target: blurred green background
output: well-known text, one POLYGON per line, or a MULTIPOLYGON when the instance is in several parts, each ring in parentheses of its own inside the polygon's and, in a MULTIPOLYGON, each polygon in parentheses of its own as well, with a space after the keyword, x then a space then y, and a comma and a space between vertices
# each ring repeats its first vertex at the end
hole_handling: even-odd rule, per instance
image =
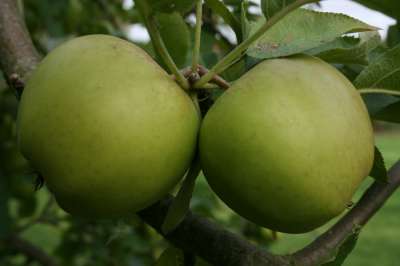
MULTIPOLYGON (((117 221, 93 221, 74 218, 60 210, 45 187, 34 193, 34 185, 37 175, 18 153, 15 141, 15 120, 17 105, 14 93, 8 89, 4 80, 0 76, 0 266, 40 265, 28 258, 5 240, 11 235, 17 236, 53 256, 63 266, 100 266, 104 265, 133 266, 152 265, 168 245, 158 234, 135 217, 117 221)), ((35 44, 43 55, 60 43, 79 35, 98 33, 115 35, 124 38, 133 37, 128 34, 131 28, 142 24, 140 17, 134 6, 127 7, 122 0, 56 0, 20 0, 19 5, 35 44)), ((206 216, 236 233, 276 253, 285 253, 293 251, 305 245, 325 230, 328 225, 310 233, 301 235, 276 234, 266 229, 261 228, 241 218, 228 209, 210 190, 203 177, 199 177, 191 204, 193 212, 206 216)), ((355 250, 344 264, 348 266, 397 266, 400 260, 400 195, 398 191, 363 230, 355 250)), ((191 15, 194 11, 191 7, 180 10, 185 20, 176 13, 160 14, 159 21, 165 21, 161 30, 172 55, 180 67, 190 62, 190 52, 193 36, 191 15)), ((207 7, 204 11, 204 31, 202 37, 201 63, 208 67, 212 65, 220 58, 234 47, 234 43, 221 33, 221 27, 227 26, 207 7)), ((376 123, 376 141, 384 156, 387 166, 392 165, 400 156, 400 127, 393 124, 376 123)), ((400 15, 400 7, 396 6, 396 1, 387 1, 387 5, 394 3, 389 9, 384 5, 371 5, 372 1, 358 1, 371 7, 395 17, 393 9, 397 7, 400 15)), ((392 46, 400 41, 400 35, 397 25, 390 28, 388 38, 382 45, 392 46)), ((228 80, 234 80, 242 74, 241 62, 222 74, 228 80)), ((350 77, 361 70, 362 66, 337 66, 350 77)), ((235 15, 239 14, 241 1, 226 1, 235 15)), ((158 60, 149 43, 140 42, 140 38, 135 38, 140 46, 158 60)), ((357 199, 373 180, 369 179, 364 182, 356 196, 357 199)), ((251 18, 257 17, 251 12, 247 15, 251 18)))

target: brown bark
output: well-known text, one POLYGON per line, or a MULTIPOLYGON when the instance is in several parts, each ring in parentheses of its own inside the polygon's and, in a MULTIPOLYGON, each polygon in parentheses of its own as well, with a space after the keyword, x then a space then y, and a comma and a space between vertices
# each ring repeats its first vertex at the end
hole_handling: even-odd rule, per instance
POLYGON ((36 66, 40 59, 40 58, 30 38, 24 22, 19 14, 16 3, 18 1, 0 0, 0 67, 2 70, 8 83, 13 87, 21 88, 26 80, 29 74, 36 66))

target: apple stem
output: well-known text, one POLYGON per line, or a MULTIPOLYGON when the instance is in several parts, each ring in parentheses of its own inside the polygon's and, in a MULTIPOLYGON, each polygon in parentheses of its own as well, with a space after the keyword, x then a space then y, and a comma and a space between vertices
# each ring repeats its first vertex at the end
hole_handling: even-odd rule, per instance
POLYGON ((196 6, 196 19, 195 36, 195 40, 193 52, 192 65, 192 72, 197 72, 199 57, 200 51, 201 37, 202 17, 202 0, 198 0, 196 6))
POLYGON ((170 71, 175 77, 175 79, 180 86, 186 90, 190 88, 189 83, 182 74, 179 70, 168 51, 163 41, 157 26, 154 16, 151 14, 149 4, 144 0, 137 0, 136 3, 141 14, 143 18, 153 44, 154 48, 163 60, 167 67, 170 71))
POLYGON ((273 26, 288 14, 307 3, 319 2, 321 0, 298 0, 288 5, 273 16, 258 30, 254 34, 250 36, 240 44, 222 59, 218 63, 212 67, 210 71, 194 84, 194 87, 201 87, 212 79, 214 75, 218 74, 222 72, 230 66, 243 55, 250 45, 254 43, 258 39, 273 26))
MULTIPOLYGON (((180 71, 185 78, 192 84, 196 82, 203 76, 209 72, 209 70, 201 64, 197 65, 197 71, 195 72, 192 71, 191 67, 187 67, 183 69, 180 71)), ((200 88, 195 88, 193 87, 189 88, 193 90, 200 89, 210 89, 213 84, 217 85, 219 89, 220 88, 225 90, 230 88, 230 86, 229 82, 225 80, 225 79, 218 75, 216 75, 209 81, 211 82, 207 83, 200 88)), ((172 78, 175 79, 175 78, 172 74, 172 78)), ((217 88, 215 87, 213 86, 213 88, 217 88)))
MULTIPOLYGON (((225 90, 230 88, 230 86, 229 82, 228 82, 220 76, 216 74, 216 75, 212 76, 214 77, 210 80, 210 82, 219 86, 220 88, 225 89, 225 90)), ((198 68, 198 72, 201 77, 207 74, 209 71, 208 69, 201 65, 199 65, 198 68)))

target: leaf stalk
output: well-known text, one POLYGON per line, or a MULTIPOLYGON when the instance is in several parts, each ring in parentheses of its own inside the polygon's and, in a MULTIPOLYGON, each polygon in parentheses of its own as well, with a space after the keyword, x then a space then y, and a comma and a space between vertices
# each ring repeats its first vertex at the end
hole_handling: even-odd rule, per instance
POLYGON ((137 0, 136 3, 141 14, 143 16, 146 27, 147 28, 154 47, 170 71, 176 78, 177 83, 185 90, 189 89, 189 83, 182 74, 173 60, 166 47, 163 41, 159 31, 153 14, 151 13, 149 5, 145 0, 137 0))

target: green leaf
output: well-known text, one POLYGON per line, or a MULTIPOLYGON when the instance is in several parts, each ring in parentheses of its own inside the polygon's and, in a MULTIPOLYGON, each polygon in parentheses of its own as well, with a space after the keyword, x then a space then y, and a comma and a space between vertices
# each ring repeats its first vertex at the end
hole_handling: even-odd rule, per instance
POLYGON ((261 0, 261 8, 264 15, 267 19, 271 18, 271 17, 282 9, 286 6, 290 4, 296 0, 261 0))
POLYGON ((383 182, 387 182, 388 180, 388 175, 386 167, 384 161, 383 157, 380 151, 377 147, 375 147, 374 156, 374 161, 373 166, 369 175, 370 176, 374 178, 375 180, 383 182))
POLYGON ((362 97, 366 105, 371 118, 377 120, 395 123, 400 123, 400 97, 387 94, 373 93, 368 93, 366 94, 362 94, 362 97))
POLYGON ((225 23, 229 25, 233 30, 235 33, 238 40, 241 40, 242 38, 241 25, 239 20, 232 14, 224 3, 219 0, 205 0, 205 4, 209 7, 216 13, 220 16, 221 16, 225 23))
POLYGON ((374 119, 384 121, 395 123, 400 123, 400 99, 395 103, 391 104, 387 106, 378 112, 373 116, 374 119))
POLYGON ((19 219, 20 218, 25 218, 34 215, 37 208, 37 200, 35 196, 33 196, 31 197, 26 199, 22 199, 18 201, 18 208, 17 210, 19 219))
POLYGON ((69 0, 68 2, 68 6, 66 10, 66 19, 65 17, 66 23, 66 27, 68 31, 72 31, 76 29, 82 21, 82 17, 84 14, 84 7, 81 1, 77 0, 69 0))
POLYGON ((187 57, 190 50, 190 44, 191 40, 190 33, 189 29, 182 16, 178 12, 167 14, 158 14, 156 17, 159 24, 159 30, 162 38, 167 49, 174 61, 178 67, 183 67, 187 60, 187 57))
POLYGON ((246 62, 244 58, 243 58, 231 66, 226 70, 222 73, 224 79, 229 82, 232 81, 239 79, 246 71, 246 62))
MULTIPOLYGON (((153 266, 183 266, 187 264, 185 260, 185 256, 183 251, 180 249, 176 248, 172 246, 170 246, 166 249, 165 249, 158 259, 155 265, 153 266)), ((196 256, 194 265, 197 266, 211 266, 211 264, 210 264, 201 258, 196 256)), ((189 264, 187 265, 191 265, 193 264, 189 264)))
POLYGON ((5 237, 6 235, 10 233, 10 230, 12 226, 11 219, 9 211, 8 203, 9 197, 10 196, 8 192, 8 183, 5 177, 0 173, 0 239, 5 237))
POLYGON ((393 47, 400 43, 400 28, 399 24, 394 24, 396 25, 391 25, 388 30, 387 37, 387 44, 389 47, 393 47))
POLYGON ((196 257, 196 261, 195 266, 213 266, 201 258, 200 257, 196 257))
MULTIPOLYGON (((344 34, 349 33, 368 31, 374 31, 378 29, 351 17, 342 14, 318 12, 304 9, 299 9, 289 14, 275 25, 260 38, 249 47, 247 54, 253 57, 263 59, 285 56, 303 52, 319 46, 333 41, 344 34)), ((263 18, 256 23, 251 32, 253 33, 266 22, 263 18)))
POLYGON ((247 17, 247 12, 248 6, 249 4, 247 0, 246 0, 242 2, 241 7, 241 23, 242 39, 244 40, 248 38, 250 34, 251 29, 251 25, 247 17))
POLYGON ((359 75, 355 80, 354 83, 357 88, 379 88, 384 89, 395 90, 400 91, 400 44, 386 52, 377 59, 362 71, 359 75))
POLYGON ((337 251, 336 255, 335 255, 333 260, 327 263, 323 264, 323 266, 341 266, 349 255, 354 249, 356 245, 358 238, 359 234, 359 230, 355 230, 351 235, 347 237, 345 241, 341 244, 337 251))
POLYGON ((362 94, 362 97, 368 109, 369 114, 373 117, 375 115, 383 110, 389 106, 396 103, 400 102, 400 99, 396 97, 390 95, 382 94, 362 94))
POLYGON ((191 0, 148 0, 148 2, 152 9, 156 12, 168 13, 175 12, 185 13, 189 11, 194 7, 195 1, 191 0))
POLYGON ((204 65, 206 68, 210 68, 218 62, 219 56, 218 58, 219 52, 215 51, 215 47, 218 47, 218 41, 216 38, 215 34, 209 31, 203 31, 201 35, 201 42, 200 53, 201 57, 200 64, 204 65))
POLYGON ((369 55, 368 56, 368 60, 370 64, 381 57, 381 56, 389 50, 382 42, 381 44, 374 49, 370 51, 369 55))
POLYGON ((162 227, 162 232, 166 234, 170 232, 175 229, 184 218, 189 208, 190 204, 190 200, 192 196, 195 184, 196 179, 199 174, 201 170, 199 157, 197 155, 187 174, 180 190, 170 206, 163 224, 162 227))
POLYGON ((394 18, 400 19, 400 1, 396 0, 354 0, 372 9, 374 9, 386 14, 394 18))
POLYGON ((367 107, 368 111, 370 115, 374 120, 378 120, 390 122, 395 123, 400 123, 400 98, 391 95, 383 94, 362 94, 362 97, 367 107))
POLYGON ((161 255, 154 266, 184 266, 184 256, 183 251, 174 247, 168 247, 161 255))
POLYGON ((369 61, 369 57, 368 56, 371 51, 380 45, 381 39, 379 33, 374 31, 375 32, 369 32, 361 33, 359 38, 347 36, 337 38, 333 41, 320 46, 310 50, 305 53, 316 56, 326 61, 331 63, 350 64, 354 64, 367 65, 369 61))

